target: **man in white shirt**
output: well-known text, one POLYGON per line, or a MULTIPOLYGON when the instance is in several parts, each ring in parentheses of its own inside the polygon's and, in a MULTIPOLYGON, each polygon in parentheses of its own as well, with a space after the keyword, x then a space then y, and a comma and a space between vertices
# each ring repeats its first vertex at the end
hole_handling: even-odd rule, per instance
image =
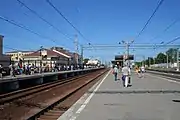
POLYGON ((122 69, 122 73, 123 77, 121 78, 125 79, 123 81, 123 85, 126 87, 128 87, 129 81, 130 77, 129 79, 130 75, 130 68, 128 66, 124 66, 122 69))

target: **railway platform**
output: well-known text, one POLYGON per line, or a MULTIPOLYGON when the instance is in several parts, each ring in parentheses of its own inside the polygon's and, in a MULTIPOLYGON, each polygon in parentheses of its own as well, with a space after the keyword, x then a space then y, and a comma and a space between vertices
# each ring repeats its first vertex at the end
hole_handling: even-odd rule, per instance
POLYGON ((57 120, 179 120, 180 116, 179 112, 180 110, 180 81, 176 80, 172 80, 168 78, 166 78, 153 74, 146 73, 144 78, 140 78, 134 73, 132 73, 131 82, 132 86, 127 88, 123 88, 121 80, 114 81, 113 76, 110 71, 102 80, 97 83, 85 94, 69 109, 61 116, 57 120))
POLYGON ((95 71, 99 69, 103 69, 103 67, 99 67, 101 68, 91 68, 75 70, 67 71, 50 72, 44 73, 38 74, 40 73, 29 75, 19 75, 15 77, 13 77, 7 76, 2 79, 0 77, 0 93, 9 92, 24 88, 32 86, 40 85, 41 84, 64 79, 68 79, 67 78, 76 76, 90 72, 95 71))

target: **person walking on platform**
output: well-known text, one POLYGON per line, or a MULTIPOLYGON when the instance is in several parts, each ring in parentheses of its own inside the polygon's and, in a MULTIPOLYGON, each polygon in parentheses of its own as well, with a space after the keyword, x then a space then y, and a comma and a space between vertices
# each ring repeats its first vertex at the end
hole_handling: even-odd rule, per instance
POLYGON ((140 76, 144 77, 145 69, 145 67, 143 65, 141 68, 141 73, 142 75, 140 76))
POLYGON ((141 71, 142 73, 141 67, 138 67, 138 71, 137 69, 138 73, 138 77, 141 78, 141 71))
POLYGON ((113 67, 113 72, 115 80, 116 81, 117 81, 118 71, 117 65, 115 65, 114 69, 113 67))
POLYGON ((124 87, 128 87, 129 83, 131 82, 129 82, 130 80, 130 68, 128 66, 124 66, 122 69, 122 75, 123 85, 124 87))
POLYGON ((138 76, 139 68, 140 67, 135 67, 135 71, 138 76))

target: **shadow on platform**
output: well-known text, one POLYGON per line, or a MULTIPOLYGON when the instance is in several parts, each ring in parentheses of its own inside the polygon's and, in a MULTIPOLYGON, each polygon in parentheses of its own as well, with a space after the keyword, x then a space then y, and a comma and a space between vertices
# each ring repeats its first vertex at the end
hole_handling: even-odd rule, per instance
POLYGON ((180 100, 171 100, 174 102, 179 102, 180 104, 180 100))
POLYGON ((103 94, 163 94, 176 93, 180 93, 180 90, 122 90, 116 91, 108 90, 110 91, 106 90, 102 90, 98 91, 95 92, 93 91, 88 91, 88 93, 103 94))

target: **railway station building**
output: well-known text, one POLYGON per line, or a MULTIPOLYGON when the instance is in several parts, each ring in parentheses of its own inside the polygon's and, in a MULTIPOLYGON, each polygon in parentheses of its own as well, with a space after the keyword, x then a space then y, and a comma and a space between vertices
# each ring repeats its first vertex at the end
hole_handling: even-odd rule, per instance
POLYGON ((20 60, 22 60, 25 55, 28 55, 34 52, 35 51, 12 51, 4 53, 9 56, 11 56, 11 61, 18 62, 20 60))
POLYGON ((45 49, 45 48, 34 52, 30 54, 23 56, 23 62, 24 66, 26 64, 33 64, 38 67, 39 67, 42 61, 42 67, 44 67, 48 65, 48 66, 53 67, 56 65, 58 66, 65 65, 65 66, 70 65, 75 65, 79 64, 80 56, 78 60, 77 62, 76 60, 76 56, 79 56, 78 54, 72 53, 59 47, 53 47, 49 49, 45 49))

